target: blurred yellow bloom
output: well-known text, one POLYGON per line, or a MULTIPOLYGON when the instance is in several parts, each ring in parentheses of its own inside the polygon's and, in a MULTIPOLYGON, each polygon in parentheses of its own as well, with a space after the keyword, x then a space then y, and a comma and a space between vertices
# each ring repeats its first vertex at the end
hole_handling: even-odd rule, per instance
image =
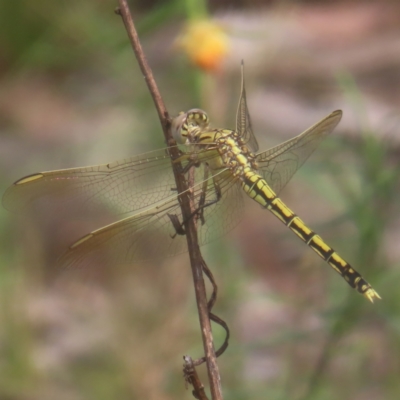
POLYGON ((186 54, 192 63, 204 70, 209 71, 214 71, 219 67, 229 50, 229 40, 227 35, 223 29, 216 23, 210 20, 195 20, 188 23, 182 34, 178 37, 177 44, 186 54))

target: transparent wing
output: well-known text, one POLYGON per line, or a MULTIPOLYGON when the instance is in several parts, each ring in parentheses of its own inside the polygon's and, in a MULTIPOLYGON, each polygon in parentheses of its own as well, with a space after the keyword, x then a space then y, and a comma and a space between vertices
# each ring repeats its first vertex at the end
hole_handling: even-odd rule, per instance
POLYGON ((215 180, 220 189, 222 196, 217 202, 204 209, 204 225, 199 224, 198 228, 200 244, 202 245, 211 242, 217 238, 224 235, 238 225, 242 217, 244 209, 243 191, 237 179, 233 177, 230 171, 226 171, 226 173, 217 175, 209 181, 209 187, 207 191, 206 202, 210 203, 216 199, 216 192, 212 180, 215 180))
POLYGON ((11 211, 27 213, 34 211, 36 206, 49 211, 63 212, 78 208, 85 212, 97 212, 107 206, 117 213, 124 213, 140 209, 151 203, 171 195, 171 191, 174 186, 174 178, 172 173, 170 157, 167 150, 163 149, 147 153, 117 162, 94 166, 44 172, 28 176, 17 181, 6 191, 3 197, 3 204, 5 208, 11 211))
POLYGON ((175 231, 167 213, 177 214, 181 211, 176 198, 157 208, 127 218, 92 232, 74 243, 58 261, 59 266, 70 268, 87 268, 107 265, 111 266, 125 264, 130 264, 136 261, 152 258, 162 257, 169 254, 176 254, 184 251, 184 236, 177 235, 173 238, 175 231))
MULTIPOLYGON (((48 213, 62 213, 79 210, 88 215, 96 215, 106 207, 116 214, 135 212, 170 196, 175 188, 175 182, 169 153, 171 149, 167 148, 146 153, 127 159, 112 163, 94 166, 37 173, 20 179, 7 189, 3 197, 3 206, 10 211, 25 213, 34 212, 38 209, 44 210, 48 213)), ((209 157, 216 156, 212 153, 207 153, 209 157)), ((207 155, 202 158, 207 160, 207 155)), ((197 151, 202 152, 201 148, 197 151)))
MULTIPOLYGON (((86 213, 95 215, 107 206, 113 211, 119 213, 135 212, 135 214, 91 233, 71 247, 59 261, 66 266, 82 266, 107 259, 117 263, 130 263, 136 260, 160 257, 186 251, 185 236, 175 235, 175 229, 168 214, 174 215, 182 222, 182 218, 168 148, 143 154, 118 162, 96 166, 37 173, 18 180, 4 194, 3 203, 6 208, 12 211, 29 213, 34 212, 37 208, 46 212, 72 213, 77 209, 86 213)), ((198 224, 199 239, 201 244, 205 244, 233 228, 239 221, 243 205, 240 190, 230 173, 226 170, 210 171, 206 174, 205 169, 209 170, 207 162, 220 155, 209 142, 207 145, 186 146, 180 160, 184 168, 190 161, 198 156, 201 161, 198 166, 191 168, 194 186, 190 188, 194 207, 202 200, 204 207, 202 220, 198 224), (223 197, 217 202, 213 202, 217 197, 217 186, 223 197)))
MULTIPOLYGON (((59 260, 60 265, 69 268, 96 266, 100 264, 109 265, 129 264, 142 260, 170 256, 187 251, 186 238, 182 235, 177 235, 169 215, 176 216, 182 223, 182 215, 177 196, 172 195, 170 198, 157 204, 149 209, 92 232, 76 242, 68 250, 59 260)), ((222 171, 206 179, 207 186, 201 180, 191 189, 193 205, 197 205, 205 193, 205 205, 212 204, 204 207, 204 225, 199 217, 196 221, 200 244, 208 243, 236 225, 242 213, 243 203, 240 188, 230 173, 222 171), (214 180, 223 194, 219 202, 213 202, 217 195, 214 180)), ((204 174, 201 168, 193 168, 197 179, 204 174)))
POLYGON ((259 172, 275 192, 279 193, 288 182, 294 174, 308 158, 319 144, 328 134, 332 132, 339 122, 342 116, 342 111, 338 110, 332 113, 296 137, 257 155, 256 160, 259 167, 259 172))
POLYGON ((242 138, 251 151, 255 153, 258 151, 259 147, 257 140, 253 133, 252 129, 251 120, 247 105, 245 86, 244 75, 244 63, 242 60, 241 71, 241 94, 239 100, 238 108, 236 118, 236 130, 242 138))

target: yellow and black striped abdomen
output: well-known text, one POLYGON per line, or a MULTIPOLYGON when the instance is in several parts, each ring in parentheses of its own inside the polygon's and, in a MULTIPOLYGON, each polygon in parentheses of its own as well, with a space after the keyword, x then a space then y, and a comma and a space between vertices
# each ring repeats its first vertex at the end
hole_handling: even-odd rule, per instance
POLYGON ((242 187, 249 196, 269 210, 280 220, 287 226, 323 259, 338 273, 344 278, 349 285, 363 295, 373 303, 374 298, 381 298, 378 294, 365 279, 344 260, 313 231, 305 225, 303 221, 284 204, 281 199, 277 197, 273 190, 269 186, 266 181, 253 171, 249 170, 242 176, 242 187))

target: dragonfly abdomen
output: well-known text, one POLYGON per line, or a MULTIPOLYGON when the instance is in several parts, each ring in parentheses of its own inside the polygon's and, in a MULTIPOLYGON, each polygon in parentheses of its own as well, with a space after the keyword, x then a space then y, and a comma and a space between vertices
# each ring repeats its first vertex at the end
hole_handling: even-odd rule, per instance
POLYGON ((349 285, 371 301, 376 297, 380 298, 379 296, 367 281, 344 260, 339 255, 336 251, 325 243, 321 237, 305 225, 305 223, 291 210, 282 201, 274 192, 263 178, 253 171, 249 171, 244 174, 242 181, 242 187, 247 194, 253 199, 273 213, 276 217, 288 227, 311 248, 338 273, 344 278, 349 285))

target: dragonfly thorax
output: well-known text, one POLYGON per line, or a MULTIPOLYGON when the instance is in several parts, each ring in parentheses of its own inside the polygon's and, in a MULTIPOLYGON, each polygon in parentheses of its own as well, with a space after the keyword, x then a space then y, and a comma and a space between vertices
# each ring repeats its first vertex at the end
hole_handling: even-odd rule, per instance
POLYGON ((215 141, 217 144, 218 151, 225 166, 230 169, 234 176, 243 176, 244 173, 250 170, 256 170, 258 169, 254 154, 250 152, 246 145, 241 140, 235 131, 223 129, 225 130, 216 130, 215 137, 215 141))
POLYGON ((192 109, 184 113, 182 113, 172 121, 172 132, 176 141, 182 144, 190 144, 199 146, 200 151, 205 149, 205 145, 217 150, 220 156, 220 160, 208 161, 211 167, 218 169, 224 167, 229 169, 235 177, 242 177, 246 172, 257 170, 256 155, 251 152, 246 144, 246 140, 235 130, 223 129, 210 129, 208 116, 202 109, 192 109))

